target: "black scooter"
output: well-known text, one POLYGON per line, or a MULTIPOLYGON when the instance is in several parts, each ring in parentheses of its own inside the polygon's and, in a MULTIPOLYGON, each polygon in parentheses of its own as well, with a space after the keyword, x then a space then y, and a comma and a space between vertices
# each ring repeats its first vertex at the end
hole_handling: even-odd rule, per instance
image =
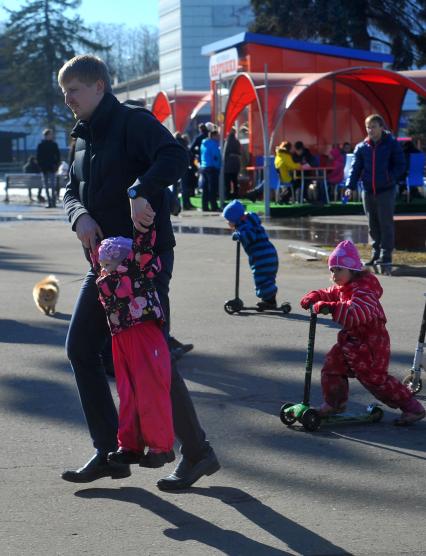
POLYGON ((425 303, 420 331, 420 332, 416 348, 412 367, 408 375, 403 380, 403 384, 407 385, 414 394, 416 394, 420 392, 422 388, 422 382, 421 375, 423 368, 423 359, 425 342, 426 328, 426 301, 425 303))
POLYGON ((310 321, 307 352, 303 401, 297 404, 291 403, 284 403, 281 408, 280 413, 280 418, 283 423, 288 426, 293 425, 297 420, 307 430, 311 432, 317 431, 322 425, 346 423, 378 422, 383 418, 383 410, 375 403, 369 405, 363 413, 357 414, 344 412, 342 413, 331 414, 325 417, 321 416, 318 411, 310 406, 310 394, 314 352, 317 319, 317 315, 311 308, 310 321))
POLYGON ((224 307, 225 312, 231 315, 237 313, 244 311, 251 311, 272 313, 279 314, 288 314, 291 310, 291 306, 289 302, 285 302, 279 307, 272 309, 264 309, 257 306, 249 307, 245 306, 243 301, 239 297, 240 266, 240 258, 241 246, 240 241, 237 241, 236 252, 236 270, 235 293, 235 298, 225 302, 224 307))

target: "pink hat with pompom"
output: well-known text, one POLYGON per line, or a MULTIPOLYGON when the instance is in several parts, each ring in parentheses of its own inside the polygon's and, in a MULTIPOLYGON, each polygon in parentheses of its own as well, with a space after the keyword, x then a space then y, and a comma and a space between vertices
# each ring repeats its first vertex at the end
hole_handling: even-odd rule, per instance
POLYGON ((346 240, 339 243, 331 254, 328 259, 328 263, 329 269, 334 267, 338 267, 345 268, 349 270, 360 271, 363 267, 359 254, 354 244, 350 240, 346 240))

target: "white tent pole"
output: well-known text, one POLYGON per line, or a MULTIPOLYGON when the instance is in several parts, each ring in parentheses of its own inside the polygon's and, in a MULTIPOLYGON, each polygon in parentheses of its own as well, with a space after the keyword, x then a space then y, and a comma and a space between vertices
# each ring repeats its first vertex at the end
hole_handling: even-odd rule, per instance
POLYGON ((264 70, 264 108, 263 121, 264 143, 264 173, 263 171, 264 179, 264 205, 265 217, 270 217, 270 186, 269 163, 269 135, 268 112, 268 65, 265 63, 264 70))

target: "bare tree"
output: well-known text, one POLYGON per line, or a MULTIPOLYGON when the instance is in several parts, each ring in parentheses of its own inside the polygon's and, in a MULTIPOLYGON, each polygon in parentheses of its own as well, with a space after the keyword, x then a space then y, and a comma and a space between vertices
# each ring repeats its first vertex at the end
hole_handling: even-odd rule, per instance
POLYGON ((158 69, 158 29, 143 25, 136 27, 129 27, 123 24, 113 24, 97 23, 92 26, 93 38, 98 41, 109 46, 103 57, 109 68, 112 75, 119 81, 126 81, 140 76, 158 69))

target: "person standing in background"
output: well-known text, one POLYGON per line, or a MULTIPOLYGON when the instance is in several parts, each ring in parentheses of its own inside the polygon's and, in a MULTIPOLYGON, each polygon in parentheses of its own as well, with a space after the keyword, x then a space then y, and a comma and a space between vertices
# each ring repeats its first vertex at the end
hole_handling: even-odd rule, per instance
POLYGON ((238 178, 241 166, 241 145, 236 136, 236 129, 232 128, 225 143, 224 150, 224 172, 225 194, 225 199, 237 199, 239 196, 239 191, 238 178), (231 190, 231 185, 232 187, 232 193, 231 190))
POLYGON ((219 144, 219 133, 215 130, 209 132, 208 138, 202 141, 200 150, 201 154, 201 168, 204 179, 202 194, 202 209, 204 212, 211 211, 219 211, 218 203, 219 175, 221 164, 221 156, 219 144))
POLYGON ((59 149, 57 144, 54 140, 54 134, 52 129, 48 128, 43 131, 43 140, 38 144, 37 151, 37 161, 43 176, 47 201, 48 203, 46 208, 56 208, 56 173, 60 163, 61 158, 59 149))
POLYGON ((365 123, 367 137, 355 147, 351 170, 346 184, 347 188, 345 194, 349 198, 353 190, 357 188, 358 181, 362 179, 363 185, 362 198, 364 211, 368 218, 370 236, 372 240, 372 255, 366 265, 373 265, 388 266, 392 264, 392 255, 394 247, 394 224, 393 220, 397 182, 406 169, 406 163, 402 149, 398 142, 385 128, 385 122, 379 114, 371 114, 366 118, 365 123))

